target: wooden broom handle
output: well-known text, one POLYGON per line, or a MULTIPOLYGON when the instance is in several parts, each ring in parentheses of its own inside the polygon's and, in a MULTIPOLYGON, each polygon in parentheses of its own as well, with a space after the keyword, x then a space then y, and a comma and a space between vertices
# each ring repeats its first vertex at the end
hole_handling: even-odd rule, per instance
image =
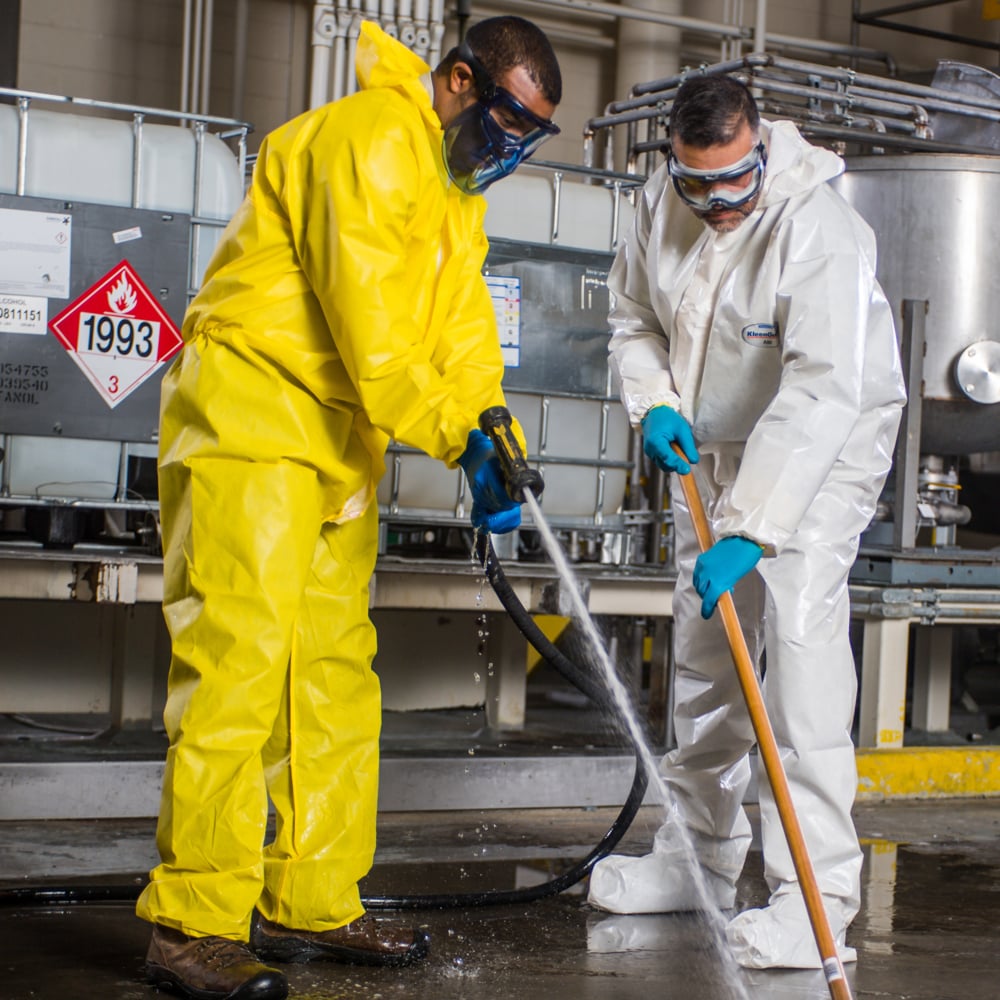
MULTIPOLYGON (((737 614, 732 593, 726 592, 719 598, 718 605, 741 688, 792 858, 822 962, 830 994, 833 1000, 852 1000, 852 994, 839 956, 799 822, 793 805, 787 780, 774 735, 767 713, 754 663, 751 658, 737 614)), ((693 473, 679 476, 701 552, 707 551, 713 543, 711 530, 693 473)), ((675 442, 673 448, 682 459, 688 461, 681 448, 675 442)))

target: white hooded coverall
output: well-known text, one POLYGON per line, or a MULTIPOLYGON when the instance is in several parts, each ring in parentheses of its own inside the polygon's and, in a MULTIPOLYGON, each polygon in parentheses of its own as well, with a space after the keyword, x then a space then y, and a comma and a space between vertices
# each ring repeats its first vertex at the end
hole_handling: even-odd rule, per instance
MULTIPOLYGON (((766 650, 765 701, 814 869, 839 943, 859 907, 861 855, 850 814, 857 780, 851 735, 857 680, 849 638, 848 574, 889 468, 905 395, 891 310, 875 277, 875 241, 870 229, 826 182, 844 169, 839 156, 806 143, 790 122, 760 123, 768 158, 760 199, 753 213, 732 233, 718 233, 703 224, 675 194, 665 164, 646 182, 635 219, 611 270, 611 359, 632 424, 638 426, 650 408, 664 403, 678 409, 692 427, 702 460, 693 468, 716 538, 743 535, 763 545, 766 557, 735 587, 734 596, 751 652, 766 650)), ((674 598, 676 747, 660 765, 675 806, 646 858, 608 857, 594 868, 589 901, 614 913, 659 912, 697 907, 678 826, 686 826, 716 902, 731 908, 751 836, 742 805, 754 737, 719 616, 704 622, 691 576, 699 550, 677 477, 672 484, 678 578, 674 598)), ((761 772, 759 792, 769 908, 739 915, 727 933, 740 962, 751 967, 820 965, 767 777, 761 772)))

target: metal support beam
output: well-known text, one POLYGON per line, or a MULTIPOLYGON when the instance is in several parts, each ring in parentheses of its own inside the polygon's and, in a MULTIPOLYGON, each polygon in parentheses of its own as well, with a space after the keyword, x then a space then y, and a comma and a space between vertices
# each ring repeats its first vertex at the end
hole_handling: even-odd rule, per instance
POLYGON ((930 732, 941 732, 949 730, 953 639, 954 631, 952 627, 939 625, 934 627, 917 627, 915 636, 913 690, 911 724, 914 729, 930 732))
POLYGON ((894 463, 895 475, 895 507, 893 548, 897 551, 915 548, 917 525, 917 499, 923 395, 923 365, 926 346, 925 335, 925 320, 928 302, 906 299, 902 305, 901 352, 908 401, 903 413, 901 429, 897 441, 894 463))
POLYGON ((908 646, 910 621, 906 619, 866 619, 864 625, 859 733, 858 744, 859 748, 897 748, 903 745, 908 646))
POLYGON ((524 729, 526 708, 526 663, 527 645, 525 639, 510 616, 503 614, 490 614, 486 616, 489 637, 487 643, 488 659, 483 665, 486 672, 486 701, 485 706, 487 723, 492 732, 524 729))

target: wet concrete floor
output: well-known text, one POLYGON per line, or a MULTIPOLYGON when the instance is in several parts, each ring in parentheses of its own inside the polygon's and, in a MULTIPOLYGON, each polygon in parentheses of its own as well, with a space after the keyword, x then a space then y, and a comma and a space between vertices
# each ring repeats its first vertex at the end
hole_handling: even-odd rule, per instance
MULTIPOLYGON (((286 967, 293 997, 303 1000, 449 1000, 455 998, 650 1000, 727 1000, 740 997, 796 1000, 829 996, 820 972, 737 972, 734 981, 703 917, 692 915, 625 917, 603 914, 586 906, 583 883, 555 897, 528 904, 418 911, 394 916, 427 927, 432 937, 432 954, 417 967, 393 970, 322 964, 286 967)), ((854 997, 908 1000, 996 1000, 1000 992, 1000 800, 859 805, 855 818, 866 849, 862 911, 848 934, 860 960, 848 969, 854 997)), ((391 814, 381 817, 377 863, 364 888, 366 895, 473 891, 530 886, 566 869, 568 862, 585 856, 615 818, 613 809, 391 814)), ((0 998, 7 1000, 162 1000, 167 996, 144 984, 141 968, 149 931, 125 903, 47 907, 7 906, 0 909, 0 998)), ((0 886, 122 884, 141 878, 155 861, 152 822, 145 821, 0 822, 0 886)), ((740 884, 739 908, 763 904, 766 894, 756 845, 740 884)), ((619 849, 638 854, 647 847, 660 811, 645 807, 619 849)))

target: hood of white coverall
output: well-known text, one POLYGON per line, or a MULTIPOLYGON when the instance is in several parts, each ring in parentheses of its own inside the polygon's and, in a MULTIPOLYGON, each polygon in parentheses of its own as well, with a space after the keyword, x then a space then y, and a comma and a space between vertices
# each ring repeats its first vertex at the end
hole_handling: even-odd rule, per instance
POLYGON ((808 143, 792 123, 785 121, 770 122, 761 120, 761 135, 767 150, 767 164, 758 208, 763 209, 814 189, 842 173, 845 168, 843 159, 831 151, 808 143))

